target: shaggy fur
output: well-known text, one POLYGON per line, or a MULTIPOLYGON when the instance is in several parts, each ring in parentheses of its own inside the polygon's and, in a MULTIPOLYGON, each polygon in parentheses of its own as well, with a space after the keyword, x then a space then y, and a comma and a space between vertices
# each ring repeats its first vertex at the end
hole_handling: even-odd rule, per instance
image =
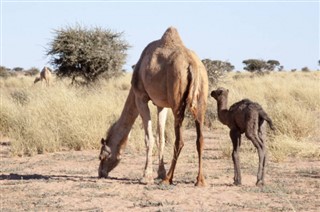
POLYGON ((239 151, 241 143, 241 134, 245 133, 246 137, 251 140, 255 147, 257 148, 259 157, 259 165, 256 185, 261 186, 264 184, 264 180, 266 157, 265 136, 266 132, 262 125, 264 121, 267 121, 271 129, 274 129, 271 119, 269 118, 267 114, 259 104, 251 101, 248 99, 244 99, 232 105, 229 110, 227 108, 228 90, 224 88, 219 88, 211 92, 211 96, 217 101, 218 115, 219 121, 230 128, 230 137, 233 144, 233 148, 232 157, 234 165, 234 185, 241 185, 240 161, 239 160, 239 151))
MULTIPOLYGON (((104 143, 109 147, 111 151, 109 159, 101 161, 99 169, 99 176, 106 177, 112 169, 119 159, 117 158, 123 145, 127 140, 127 136, 134 122, 138 115, 142 117, 145 133, 145 142, 147 150, 146 165, 145 164, 144 178, 147 183, 153 183, 152 164, 152 151, 154 143, 154 139, 152 131, 151 118, 148 102, 151 100, 158 109, 159 119, 158 124, 160 128, 158 131, 160 135, 160 154, 163 154, 164 140, 164 129, 166 113, 166 108, 171 108, 175 119, 174 123, 176 139, 175 144, 174 153, 170 169, 167 174, 163 176, 163 183, 168 184, 172 184, 174 170, 180 153, 184 144, 182 138, 182 124, 186 107, 189 106, 195 119, 197 131, 197 148, 199 159, 199 170, 196 185, 204 185, 204 180, 202 172, 202 161, 203 139, 202 130, 207 101, 208 89, 208 79, 206 70, 200 59, 190 50, 185 47, 176 29, 170 26, 166 31, 160 40, 153 41, 144 49, 137 64, 135 65, 131 83, 131 89, 120 118, 109 131, 104 143)), ((163 162, 163 155, 159 156, 160 162, 159 169, 165 172, 163 162)))

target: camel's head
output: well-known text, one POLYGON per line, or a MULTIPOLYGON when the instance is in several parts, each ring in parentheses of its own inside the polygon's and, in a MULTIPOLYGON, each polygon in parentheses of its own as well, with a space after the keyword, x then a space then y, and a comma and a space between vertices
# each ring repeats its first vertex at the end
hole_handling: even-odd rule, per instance
POLYGON ((104 178, 108 177, 108 173, 115 167, 117 166, 120 161, 120 155, 116 156, 116 154, 112 152, 110 146, 109 148, 108 143, 106 139, 102 138, 101 140, 101 144, 102 144, 100 153, 99 157, 100 163, 98 171, 98 174, 99 178, 104 178))
POLYGON ((34 81, 34 84, 38 82, 38 80, 39 82, 41 78, 40 77, 36 77, 34 81))
POLYGON ((220 87, 217 89, 212 91, 211 94, 211 98, 212 96, 215 100, 220 101, 224 99, 227 99, 228 97, 229 90, 222 87, 220 87))

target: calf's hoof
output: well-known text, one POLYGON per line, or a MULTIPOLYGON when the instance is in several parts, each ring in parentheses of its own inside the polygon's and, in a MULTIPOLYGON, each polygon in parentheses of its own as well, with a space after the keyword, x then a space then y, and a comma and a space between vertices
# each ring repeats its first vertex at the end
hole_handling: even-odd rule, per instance
POLYGON ((256 186, 261 187, 265 186, 264 185, 264 182, 262 180, 258 180, 256 183, 256 186))
POLYGON ((157 179, 162 179, 163 181, 166 177, 166 171, 165 170, 163 171, 158 171, 158 174, 157 179))
POLYGON ((241 186, 242 185, 241 181, 234 181, 233 185, 234 184, 236 186, 241 186))

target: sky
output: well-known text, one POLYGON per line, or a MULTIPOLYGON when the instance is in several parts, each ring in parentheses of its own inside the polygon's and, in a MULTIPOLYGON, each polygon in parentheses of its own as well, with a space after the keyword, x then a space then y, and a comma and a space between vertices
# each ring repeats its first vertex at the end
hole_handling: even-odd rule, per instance
POLYGON ((243 1, 201 1, 183 1, 179 0, 149 1, 142 0, 138 1, 131 0, 123 1, 92 1, 58 0, 54 1, 0 0, 1 34, 0 61, 1 65, 9 68, 20 67, 27 69, 35 67, 40 69, 44 66, 53 67, 50 63, 50 57, 46 56, 46 52, 55 35, 53 30, 79 25, 89 28, 99 27, 117 32, 123 32, 123 39, 127 41, 131 47, 128 51, 128 56, 124 69, 131 71, 131 66, 137 62, 143 49, 152 41, 159 39, 168 27, 173 26, 177 29, 185 45, 194 51, 202 59, 206 59, 227 61, 234 65, 236 70, 243 70, 244 65, 242 61, 248 59, 277 60, 283 65, 285 70, 300 69, 307 66, 312 70, 320 69, 318 62, 320 58, 320 44, 319 40, 320 34, 319 14, 320 0, 308 1, 273 1, 269 0, 243 1))

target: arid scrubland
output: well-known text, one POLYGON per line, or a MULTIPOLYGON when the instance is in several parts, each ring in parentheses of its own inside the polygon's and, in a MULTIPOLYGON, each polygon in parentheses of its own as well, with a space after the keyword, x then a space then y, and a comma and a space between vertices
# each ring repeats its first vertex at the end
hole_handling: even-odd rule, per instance
MULTIPOLYGON (((1 92, 0 107, 0 128, 1 136, 6 137, 11 141, 11 155, 33 155, 39 153, 67 150, 98 149, 100 145, 100 139, 105 136, 106 130, 119 117, 130 87, 131 73, 121 77, 101 83, 95 87, 87 88, 71 87, 68 82, 54 79, 50 87, 42 87, 38 85, 33 85, 33 77, 12 77, 5 79, 0 79, 1 92)), ((289 157, 320 158, 320 136, 319 132, 320 118, 320 72, 276 72, 261 76, 248 73, 229 73, 219 85, 229 89, 229 105, 244 98, 248 98, 261 104, 273 121, 276 129, 273 133, 270 129, 267 144, 271 160, 280 161, 289 157)), ((126 151, 144 151, 143 131, 140 118, 135 123, 126 151)), ((207 120, 213 120, 210 127, 213 135, 216 128, 222 126, 216 119, 216 105, 213 99, 209 98, 209 103, 207 111, 207 120)), ((224 149, 226 157, 230 156, 232 146, 230 141, 215 141, 219 147, 224 149)), ((167 139, 170 146, 173 141, 172 116, 170 112, 167 124, 167 139)), ((248 142, 243 142, 244 147, 242 151, 256 151, 248 142)), ((184 124, 188 127, 188 117, 184 124)), ((152 108, 154 118, 156 109, 152 108)), ((157 125, 154 123, 154 131, 157 125)), ((225 132, 228 133, 227 126, 225 132)))

